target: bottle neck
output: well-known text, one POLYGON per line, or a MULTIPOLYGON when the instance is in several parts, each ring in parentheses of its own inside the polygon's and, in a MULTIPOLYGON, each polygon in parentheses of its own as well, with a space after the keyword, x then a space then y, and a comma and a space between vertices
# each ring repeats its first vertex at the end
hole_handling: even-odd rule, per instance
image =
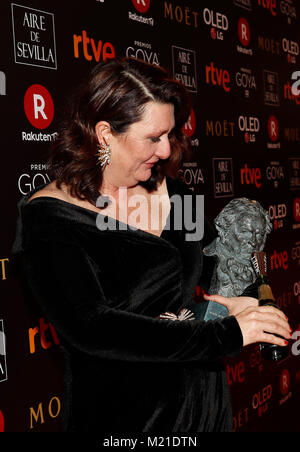
POLYGON ((258 274, 257 281, 258 286, 263 285, 261 284, 265 284, 269 285, 268 277, 265 275, 260 274, 259 276, 258 274))
POLYGON ((275 298, 273 294, 267 278, 265 275, 260 275, 257 277, 258 291, 258 299, 261 300, 271 300, 275 301, 275 298))

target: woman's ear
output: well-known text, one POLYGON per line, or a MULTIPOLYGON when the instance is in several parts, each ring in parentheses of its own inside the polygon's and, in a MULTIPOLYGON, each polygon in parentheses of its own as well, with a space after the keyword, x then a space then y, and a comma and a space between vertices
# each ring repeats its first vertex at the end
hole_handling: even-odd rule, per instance
POLYGON ((100 144, 106 143, 104 144, 109 144, 110 140, 110 137, 112 133, 110 124, 106 121, 100 121, 96 124, 95 128, 95 132, 97 136, 99 143, 100 144))

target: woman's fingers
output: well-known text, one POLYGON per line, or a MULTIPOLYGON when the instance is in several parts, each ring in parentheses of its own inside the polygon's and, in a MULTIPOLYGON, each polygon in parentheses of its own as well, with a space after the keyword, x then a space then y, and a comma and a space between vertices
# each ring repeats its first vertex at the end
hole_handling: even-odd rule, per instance
POLYGON ((264 306, 262 307, 251 307, 246 309, 239 313, 236 317, 239 323, 244 339, 244 345, 246 345, 257 342, 266 342, 281 345, 287 345, 285 342, 291 338, 291 333, 292 331, 284 315, 281 311, 274 307, 268 306, 264 306), (276 336, 282 336, 282 339, 276 336))

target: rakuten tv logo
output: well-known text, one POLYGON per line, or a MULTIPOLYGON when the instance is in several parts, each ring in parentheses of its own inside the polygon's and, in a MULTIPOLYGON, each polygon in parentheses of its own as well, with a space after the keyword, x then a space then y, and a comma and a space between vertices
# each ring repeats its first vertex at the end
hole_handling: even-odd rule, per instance
POLYGON ((296 198, 294 199, 293 208, 293 213, 294 219, 296 222, 300 222, 300 198, 296 198))
POLYGON ((193 108, 187 121, 184 125, 182 129, 183 133, 188 137, 192 137, 195 132, 196 128, 196 119, 195 114, 193 108))
POLYGON ((0 411, 0 432, 4 432, 5 423, 4 418, 4 416, 1 410, 0 411))
POLYGON ((53 120, 54 114, 54 105, 52 97, 48 90, 44 86, 37 84, 33 84, 35 85, 30 86, 26 92, 24 99, 24 108, 26 116, 28 120, 35 128, 40 129, 44 129, 50 126, 53 120))
POLYGON ((251 36, 250 27, 246 19, 244 18, 240 18, 238 24, 238 33, 239 39, 242 45, 246 47, 250 44, 251 36))
POLYGON ((267 142, 267 148, 270 149, 279 149, 281 146, 279 140, 279 124, 277 118, 273 115, 271 115, 268 119, 267 127, 268 135, 270 142, 267 142))
POLYGON ((147 12, 150 7, 151 0, 132 0, 132 3, 138 12, 143 13, 147 12))
POLYGON ((242 18, 239 19, 237 28, 239 41, 240 41, 241 45, 237 45, 237 50, 238 52, 243 54, 252 56, 253 54, 253 50, 249 47, 251 39, 251 32, 249 24, 246 19, 242 17, 242 18))

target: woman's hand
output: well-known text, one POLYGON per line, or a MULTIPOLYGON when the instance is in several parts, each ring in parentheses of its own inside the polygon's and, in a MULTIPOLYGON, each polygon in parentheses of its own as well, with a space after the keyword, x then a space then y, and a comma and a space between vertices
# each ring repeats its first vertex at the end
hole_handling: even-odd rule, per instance
POLYGON ((228 298, 218 295, 204 295, 205 299, 217 302, 227 307, 229 314, 235 316, 241 329, 243 337, 243 346, 258 342, 265 342, 284 346, 288 344, 287 340, 291 338, 292 329, 291 329, 284 313, 280 310, 271 306, 258 306, 258 300, 250 297, 238 297, 228 298), (283 337, 281 338, 274 335, 279 335, 283 337))

